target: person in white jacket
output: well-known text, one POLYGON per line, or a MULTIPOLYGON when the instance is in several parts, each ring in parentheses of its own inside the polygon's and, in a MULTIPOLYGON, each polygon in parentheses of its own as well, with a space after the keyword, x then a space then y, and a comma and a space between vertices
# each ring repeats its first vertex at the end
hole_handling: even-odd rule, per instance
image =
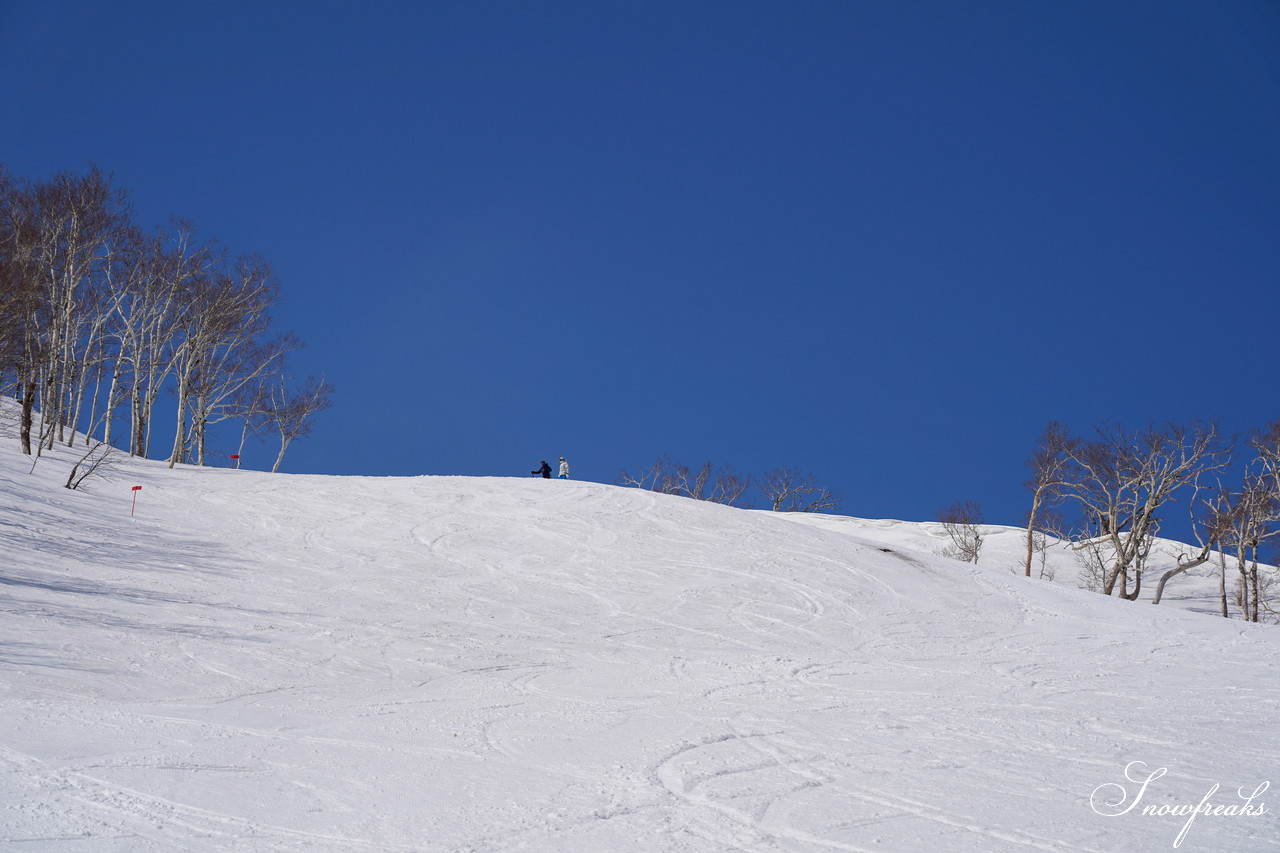
POLYGON ((559 479, 569 479, 569 466, 565 458, 563 456, 559 458, 559 479))

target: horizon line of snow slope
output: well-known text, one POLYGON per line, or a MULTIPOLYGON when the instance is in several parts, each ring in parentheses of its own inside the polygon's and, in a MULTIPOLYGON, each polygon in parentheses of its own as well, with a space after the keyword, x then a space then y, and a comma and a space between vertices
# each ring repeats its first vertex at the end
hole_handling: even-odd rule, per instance
MULTIPOLYGON (((1210 785, 1252 789, 1274 771, 1280 718, 1280 634, 1271 628, 1122 602, 904 550, 784 518, 624 488, 572 481, 446 477, 330 477, 187 468, 129 459, 114 482, 62 489, 70 456, 61 450, 35 467, 9 443, 0 450, 5 568, 0 574, 0 772, 0 835, 14 850, 491 851, 1145 850, 1169 848, 1186 818, 1098 815, 1089 797, 1135 760, 1170 771, 1146 795, 1151 803, 1198 803, 1210 785), (130 485, 139 485, 137 518, 129 518, 130 485)), ((1276 850, 1276 821, 1266 817, 1199 817, 1181 850, 1276 850)))

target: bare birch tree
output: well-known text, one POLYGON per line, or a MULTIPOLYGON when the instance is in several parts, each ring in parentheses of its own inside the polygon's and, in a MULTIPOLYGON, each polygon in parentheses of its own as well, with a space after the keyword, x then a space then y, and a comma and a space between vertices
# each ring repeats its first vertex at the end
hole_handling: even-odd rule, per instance
MULTIPOLYGON (((98 283, 94 278, 107 258, 109 245, 128 226, 129 214, 123 190, 113 186, 110 178, 94 165, 85 176, 62 172, 47 182, 33 186, 30 196, 34 204, 35 250, 34 259, 42 291, 41 300, 48 312, 39 330, 44 339, 44 385, 42 415, 45 422, 56 426, 59 439, 66 439, 65 430, 70 426, 74 432, 75 398, 81 349, 89 344, 84 327, 94 319, 91 307, 102 302, 92 291, 98 283)), ((51 428, 47 440, 51 447, 55 433, 51 428)))
POLYGON ((309 434, 313 428, 315 415, 331 407, 334 388, 323 378, 310 377, 299 387, 293 388, 286 377, 282 376, 269 385, 264 415, 266 423, 276 432, 280 440, 279 452, 271 471, 277 472, 289 447, 294 440, 309 434))
POLYGON ((623 485, 632 485, 651 491, 682 496, 737 507, 752 483, 750 475, 741 474, 730 466, 723 466, 717 469, 709 461, 697 469, 675 462, 667 455, 662 455, 649 465, 641 468, 632 473, 626 469, 620 470, 619 483, 623 485))
POLYGON ((1211 422, 1182 425, 1173 423, 1132 432, 1111 424, 1096 429, 1097 439, 1082 442, 1069 451, 1070 467, 1061 493, 1078 509, 1082 525, 1074 537, 1076 549, 1103 549, 1106 554, 1106 565, 1101 582, 1101 593, 1136 600, 1140 592, 1146 558, 1159 531, 1165 507, 1202 476, 1222 470, 1230 463, 1231 442, 1221 436, 1216 425, 1211 422))
MULTIPOLYGON (((65 171, 44 182, 19 181, 0 163, 0 387, 11 389, 20 402, 19 434, 24 453, 35 455, 61 438, 69 444, 82 434, 87 445, 100 425, 104 444, 110 447, 119 409, 129 406, 130 454, 148 456, 157 397, 167 389, 177 396, 175 437, 169 464, 183 460, 190 449, 202 463, 210 426, 233 417, 246 417, 246 426, 256 425, 268 408, 277 416, 303 404, 285 390, 270 408, 253 403, 265 377, 280 371, 285 353, 301 345, 292 333, 269 337, 270 309, 278 299, 278 286, 268 263, 253 255, 228 265, 225 252, 214 243, 197 243, 192 225, 180 221, 147 237, 132 225, 124 191, 95 166, 82 176, 65 171)), ((328 405, 330 385, 317 380, 309 406, 312 414, 328 405)), ((285 446, 310 428, 285 427, 285 446)))
POLYGON ((656 458, 654 462, 636 469, 624 468, 620 470, 618 483, 622 485, 635 486, 644 490, 665 493, 676 493, 672 481, 672 472, 675 467, 669 456, 663 455, 656 458))
POLYGON ((786 512, 810 512, 815 513, 838 508, 841 501, 831 490, 819 484, 815 475, 811 473, 803 473, 786 465, 767 472, 760 481, 759 490, 770 503, 773 511, 786 512))
POLYGON ((710 502, 722 504, 729 506, 739 506, 746 492, 752 484, 752 479, 750 475, 740 473, 731 466, 725 465, 715 470, 710 479, 710 485, 702 499, 710 502))
POLYGON ((1077 442, 1069 436, 1065 425, 1052 421, 1042 434, 1032 455, 1027 462, 1032 472, 1031 478, 1024 482, 1024 487, 1031 493, 1032 501, 1027 520, 1026 549, 1024 572, 1026 577, 1031 577, 1033 560, 1037 549, 1037 533, 1042 543, 1045 531, 1041 527, 1045 511, 1062 500, 1060 490, 1066 483, 1071 451, 1077 442))
POLYGON ((1253 469, 1246 473, 1241 486, 1228 500, 1224 500, 1227 532, 1223 537, 1223 549, 1234 559, 1237 572, 1237 602, 1246 620, 1258 622, 1265 607, 1266 587, 1261 571, 1260 551, 1267 543, 1280 536, 1280 421, 1274 421, 1251 437, 1249 444, 1256 453, 1253 469))
POLYGON ((195 464, 204 466, 206 458, 206 440, 210 427, 226 420, 251 418, 261 380, 281 370, 288 353, 301 347, 301 342, 290 332, 264 342, 247 341, 239 345, 220 348, 200 373, 193 386, 190 406, 191 437, 195 448, 195 464))
POLYGON ((1221 549, 1235 564, 1238 580, 1237 603, 1246 621, 1259 622, 1262 591, 1259 556, 1261 547, 1280 532, 1277 522, 1280 517, 1280 508, 1276 495, 1264 476, 1251 475, 1246 477, 1241 489, 1222 494, 1218 505, 1221 549))
POLYGON ((149 456, 154 407, 159 394, 175 368, 177 347, 188 302, 198 290, 197 283, 211 275, 223 256, 222 249, 213 243, 197 243, 192 223, 177 219, 169 229, 160 229, 143 243, 127 282, 128 295, 119 312, 120 359, 124 364, 130 410, 130 454, 143 457, 149 456))
POLYGON ((941 553, 946 556, 966 562, 977 564, 982 543, 981 526, 985 521, 980 506, 975 500, 967 499, 957 501, 937 512, 936 516, 950 540, 950 544, 942 549, 941 553))
POLYGON ((235 359, 241 349, 252 346, 267 329, 270 322, 269 310, 277 300, 277 288, 269 269, 256 258, 241 259, 231 273, 216 272, 195 279, 191 293, 178 320, 180 335, 174 358, 177 404, 177 422, 173 449, 168 462, 170 468, 184 458, 192 417, 191 408, 202 387, 207 391, 218 379, 219 370, 229 360, 235 359))

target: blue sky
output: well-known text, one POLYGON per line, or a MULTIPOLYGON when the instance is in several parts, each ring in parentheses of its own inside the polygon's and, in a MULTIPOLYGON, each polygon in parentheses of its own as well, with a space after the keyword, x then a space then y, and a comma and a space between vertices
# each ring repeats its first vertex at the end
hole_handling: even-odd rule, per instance
POLYGON ((1086 431, 1097 423, 1215 417, 1240 430, 1280 417, 1275 398, 1280 260, 1280 8, 1275 2, 564 2, 176 3, 0 1, 0 162, 32 179, 97 163, 131 191, 137 221, 154 226, 179 213, 238 252, 259 251, 277 267, 286 300, 276 317, 310 344, 294 361, 298 373, 326 373, 339 392, 313 436, 289 449, 285 471, 342 474, 526 474, 543 458, 569 457, 577 477, 605 482, 660 455, 760 472, 784 463, 813 472, 844 496, 847 514, 921 520, 960 497, 979 500, 990 522, 1018 524, 1026 509, 1024 460, 1049 419, 1086 431))

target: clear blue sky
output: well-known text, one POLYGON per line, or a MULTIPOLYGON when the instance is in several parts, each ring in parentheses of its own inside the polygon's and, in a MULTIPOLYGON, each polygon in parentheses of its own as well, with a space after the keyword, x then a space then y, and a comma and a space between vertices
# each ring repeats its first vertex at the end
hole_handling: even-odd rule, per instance
POLYGON ((1276 419, 1280 282, 1280 2, 942 2, 223 2, 219 3, 0 1, 0 161, 27 178, 97 163, 131 191, 137 221, 151 227, 178 213, 237 252, 259 251, 276 265, 287 301, 276 317, 310 344, 294 361, 300 373, 327 373, 339 394, 313 436, 289 450, 285 471, 342 474, 515 474, 565 454, 578 477, 606 482, 662 453, 759 472, 783 463, 812 471, 844 495, 847 514, 922 520, 959 497, 980 500, 990 522, 1019 523, 1026 508, 1023 462, 1049 419, 1083 431, 1098 423, 1217 417, 1234 430, 1276 419))

